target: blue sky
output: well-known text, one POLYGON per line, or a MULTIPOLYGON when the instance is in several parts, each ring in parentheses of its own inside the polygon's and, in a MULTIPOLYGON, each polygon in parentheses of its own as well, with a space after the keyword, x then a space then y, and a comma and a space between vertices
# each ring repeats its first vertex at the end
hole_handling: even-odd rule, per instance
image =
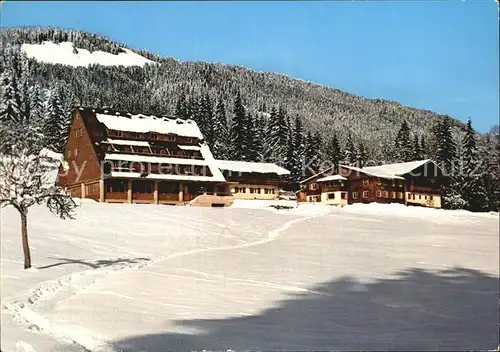
POLYGON ((367 97, 396 100, 405 105, 432 110, 464 120, 471 117, 476 128, 485 132, 492 124, 498 124, 499 112, 499 97, 498 16, 497 3, 492 0, 473 0, 459 1, 440 1, 332 2, 72 2, 3 2, 1 6, 1 27, 27 25, 47 25, 92 31, 139 48, 184 60, 195 60, 239 64, 256 70, 277 72, 337 88, 367 97))

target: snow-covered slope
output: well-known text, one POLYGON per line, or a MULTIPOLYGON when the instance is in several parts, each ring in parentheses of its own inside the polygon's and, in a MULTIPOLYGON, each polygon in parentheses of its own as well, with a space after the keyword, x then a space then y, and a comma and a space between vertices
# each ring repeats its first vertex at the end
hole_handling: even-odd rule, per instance
POLYGON ((0 210, 1 257, 2 351, 85 351, 103 352, 221 350, 332 350, 434 350, 493 349, 498 339, 498 216, 489 214, 478 216, 470 213, 380 205, 337 208, 316 204, 300 204, 293 209, 276 210, 267 206, 274 204, 293 206, 291 202, 240 201, 228 208, 171 207, 154 205, 102 204, 86 200, 78 207, 76 220, 61 220, 42 207, 30 208, 29 227, 34 269, 23 271, 19 216, 14 208, 0 210))
POLYGON ((80 66, 87 66, 95 64, 106 66, 143 66, 154 62, 129 50, 124 48, 124 52, 117 54, 113 54, 101 51, 95 51, 91 52, 85 49, 77 48, 77 53, 74 52, 73 42, 52 43, 48 41, 41 44, 23 44, 21 47, 28 57, 33 58, 38 61, 47 63, 67 65, 75 67, 80 66))

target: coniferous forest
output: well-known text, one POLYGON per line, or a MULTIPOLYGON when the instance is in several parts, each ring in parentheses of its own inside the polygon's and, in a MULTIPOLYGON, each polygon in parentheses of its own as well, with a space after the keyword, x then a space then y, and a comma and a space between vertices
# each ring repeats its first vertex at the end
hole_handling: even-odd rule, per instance
POLYGON ((273 73, 256 72, 239 66, 200 62, 183 62, 144 51, 129 49, 155 62, 144 67, 102 66, 76 67, 38 62, 27 57, 21 50, 22 43, 72 42, 75 49, 98 50, 116 54, 128 46, 88 32, 50 28, 0 29, 0 148, 5 152, 20 135, 25 140, 33 140, 34 150, 43 146, 59 152, 63 150, 74 106, 106 107, 138 113, 163 115, 195 119, 216 158, 277 163, 290 170, 289 189, 296 189, 300 180, 321 169, 338 163, 355 164, 364 166, 431 158, 438 162, 451 177, 443 189, 443 207, 481 211, 498 210, 500 206, 500 139, 498 126, 493 126, 489 132, 481 134, 474 131, 471 119, 465 124, 455 119, 429 111, 403 106, 397 102, 379 99, 368 99, 338 90, 273 73), (34 143, 41 138, 43 143, 34 143))

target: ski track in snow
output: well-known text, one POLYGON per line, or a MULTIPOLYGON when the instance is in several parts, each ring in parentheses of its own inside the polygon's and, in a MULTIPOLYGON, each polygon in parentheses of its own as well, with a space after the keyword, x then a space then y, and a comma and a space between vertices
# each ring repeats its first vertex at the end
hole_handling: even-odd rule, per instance
MULTIPOLYGON (((3 309, 10 313, 15 319, 22 321, 34 329, 66 342, 70 342, 82 347, 85 351, 102 352, 112 352, 117 351, 106 342, 106 338, 87 332, 83 332, 79 329, 66 326, 59 326, 51 322, 33 309, 40 304, 54 299, 62 289, 72 289, 72 295, 85 291, 96 282, 114 274, 120 273, 126 270, 139 270, 153 265, 159 262, 175 258, 208 252, 235 250, 262 245, 275 240, 285 231, 297 223, 326 215, 328 211, 294 219, 286 222, 276 229, 269 231, 266 238, 257 241, 247 242, 238 245, 202 248, 175 253, 167 256, 160 256, 149 261, 145 260, 139 263, 127 264, 112 268, 87 270, 71 274, 45 283, 38 288, 33 290, 26 303, 15 301, 4 305, 3 309)), ((228 280, 235 280, 247 285, 263 285, 284 288, 295 291, 308 292, 324 295, 324 293, 309 290, 293 286, 286 286, 265 282, 235 278, 228 278, 228 280)), ((202 280, 213 281, 208 278, 197 278, 202 280)), ((117 294, 112 292, 105 292, 105 294, 117 294)), ((198 279, 193 277, 186 277, 192 279, 198 279)))

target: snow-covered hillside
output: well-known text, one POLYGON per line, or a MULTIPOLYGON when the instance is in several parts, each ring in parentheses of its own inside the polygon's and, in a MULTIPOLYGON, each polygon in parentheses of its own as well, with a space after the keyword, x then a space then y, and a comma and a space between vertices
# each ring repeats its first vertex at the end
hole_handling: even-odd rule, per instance
POLYGON ((87 66, 95 64, 106 66, 143 66, 154 62, 127 49, 123 49, 125 52, 117 54, 113 54, 101 51, 95 51, 91 52, 85 49, 77 48, 77 52, 74 51, 74 47, 72 42, 55 43, 47 41, 41 44, 23 44, 20 49, 25 52, 28 57, 33 58, 38 61, 47 63, 67 65, 75 67, 80 66, 87 66))
POLYGON ((287 202, 240 201, 230 208, 206 208, 97 203, 83 200, 74 220, 60 220, 41 207, 30 209, 29 227, 34 269, 23 270, 18 215, 14 209, 1 209, 1 249, 2 351, 119 351, 292 349, 460 350, 495 348, 498 340, 498 215, 376 205, 334 208, 319 204, 298 204, 287 202), (286 210, 268 209, 268 205, 284 205, 286 210))

